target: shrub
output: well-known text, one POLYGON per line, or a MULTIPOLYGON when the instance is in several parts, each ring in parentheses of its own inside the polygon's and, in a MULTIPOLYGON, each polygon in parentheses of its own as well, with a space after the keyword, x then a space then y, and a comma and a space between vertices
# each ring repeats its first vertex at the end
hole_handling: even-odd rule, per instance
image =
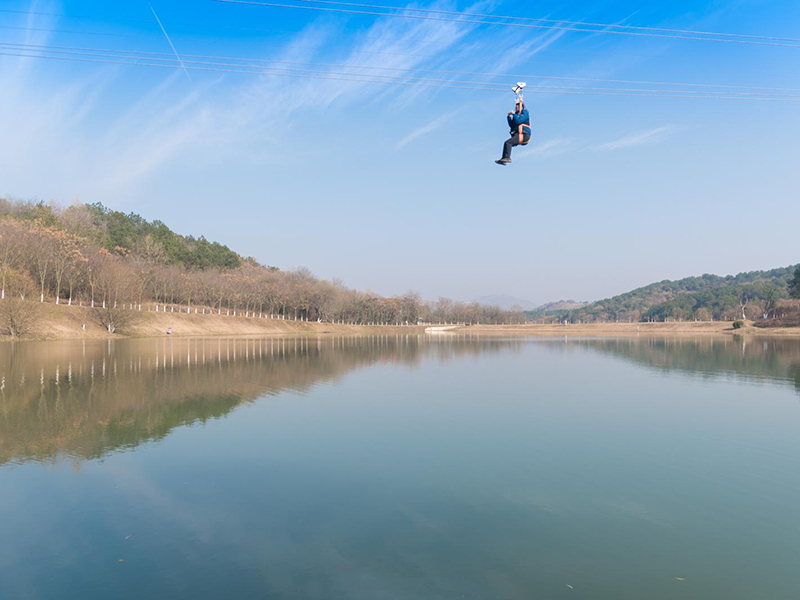
POLYGON ((97 323, 101 325, 109 333, 125 333, 126 328, 133 324, 137 319, 138 315, 135 311, 120 307, 108 306, 104 308, 95 308, 93 312, 97 323))
POLYGON ((0 327, 4 334, 8 335, 13 338, 18 338, 30 334, 34 329, 40 310, 40 306, 38 302, 26 301, 16 297, 11 297, 0 301, 0 327))
POLYGON ((745 324, 744 321, 738 320, 740 321, 735 321, 733 324, 733 328, 735 329, 739 329, 743 328, 745 324))

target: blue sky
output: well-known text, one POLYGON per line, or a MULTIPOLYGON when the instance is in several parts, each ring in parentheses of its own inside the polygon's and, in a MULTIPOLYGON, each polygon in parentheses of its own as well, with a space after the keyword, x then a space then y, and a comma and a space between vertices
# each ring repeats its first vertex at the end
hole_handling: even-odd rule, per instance
MULTIPOLYGON (((0 56, 0 194, 48 200, 98 202, 165 222, 183 234, 204 235, 282 269, 304 265, 323 278, 338 277, 354 287, 392 295, 414 288, 430 299, 442 295, 464 300, 503 292, 541 303, 559 298, 598 299, 658 280, 711 272, 726 274, 799 262, 800 103, 550 94, 532 90, 525 96, 534 118, 533 140, 506 169, 493 164, 507 135, 505 116, 513 100, 512 92, 406 87, 292 77, 177 70, 0 56)), ((338 65, 507 73, 535 85, 603 86, 607 84, 534 78, 530 75, 800 88, 800 48, 730 44, 349 15, 195 0, 152 2, 178 52, 338 65)), ((560 19, 800 38, 800 3, 787 1, 677 2, 420 2, 417 7, 560 19)), ((0 42, 171 53, 147 2, 30 1, 1 0, 0 42)), ((510 86, 516 77, 492 79, 510 86)))

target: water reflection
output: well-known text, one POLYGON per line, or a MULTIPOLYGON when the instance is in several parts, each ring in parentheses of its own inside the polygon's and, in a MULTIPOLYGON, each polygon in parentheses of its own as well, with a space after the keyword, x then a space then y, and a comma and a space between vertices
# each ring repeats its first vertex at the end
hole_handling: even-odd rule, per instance
POLYGON ((523 340, 470 340, 456 337, 376 336, 356 337, 242 339, 178 339, 23 343, 0 345, 0 464, 66 456, 79 460, 97 458, 112 451, 163 438, 175 427, 222 417, 241 404, 288 390, 303 392, 318 384, 336 381, 354 369, 381 363, 397 363, 413 366, 425 359, 449 360, 456 357, 522 347, 523 340))
POLYGON ((592 350, 654 369, 706 377, 733 377, 746 380, 791 382, 800 392, 800 342, 790 339, 698 338, 575 340, 568 341, 482 338, 466 336, 378 336, 281 339, 179 339, 19 343, 0 346, 0 463, 49 460, 63 455, 78 460, 97 458, 107 453, 163 438, 176 427, 224 416, 241 404, 288 390, 303 392, 318 384, 334 382, 352 370, 380 363, 392 363, 414 366, 427 359, 447 360, 463 356, 519 349, 526 344, 541 344, 553 351, 592 350))
POLYGON ((0 346, 0 515, 0 588, 0 598, 268 598, 272 599, 383 598, 592 598, 596 600, 669 600, 679 597, 740 599, 797 597, 797 557, 800 553, 800 406, 796 392, 800 341, 696 338, 601 340, 390 336, 366 338, 152 340, 0 346), (191 426, 213 418, 208 427, 191 426))
POLYGON ((749 339, 742 336, 684 338, 684 337, 569 341, 571 345, 587 348, 633 362, 651 369, 702 377, 721 377, 753 382, 768 381, 793 384, 800 393, 800 340, 781 338, 761 338, 749 339))

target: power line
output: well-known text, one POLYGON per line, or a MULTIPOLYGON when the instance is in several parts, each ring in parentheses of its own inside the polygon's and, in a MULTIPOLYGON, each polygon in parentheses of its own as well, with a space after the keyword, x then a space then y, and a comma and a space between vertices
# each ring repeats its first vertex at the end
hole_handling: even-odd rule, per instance
POLYGON ((39 28, 16 26, 0 26, 0 29, 5 29, 26 31, 32 31, 52 33, 58 33, 101 36, 118 37, 132 37, 126 34, 95 32, 79 31, 59 30, 55 29, 39 28))
MULTIPOLYGON (((264 2, 252 0, 212 0, 220 3, 237 4, 324 12, 384 17, 392 17, 427 21, 450 22, 474 25, 488 25, 543 30, 553 30, 640 37, 688 41, 699 41, 734 44, 796 48, 800 48, 800 44, 717 37, 704 37, 693 35, 683 35, 663 34, 652 32, 628 31, 618 31, 606 29, 591 29, 572 26, 540 25, 529 23, 512 22, 429 16, 339 8, 293 5, 274 2, 264 2)), ((391 10, 406 10, 398 7, 392 7, 391 10)), ((469 13, 455 13, 458 14, 469 15, 469 13)))
MULTIPOLYGON (((187 70, 258 75, 266 75, 296 79, 326 80, 417 87, 487 91, 498 93, 507 93, 499 85, 485 82, 471 82, 401 78, 386 76, 328 72, 310 70, 251 67, 245 65, 207 64, 185 60, 184 66, 187 70)), ((781 102, 792 102, 800 100, 800 97, 760 96, 745 96, 722 93, 695 93, 683 91, 668 92, 663 90, 616 90, 612 88, 593 89, 584 92, 582 88, 551 88, 538 89, 538 93, 561 95, 626 97, 643 98, 674 98, 725 100, 743 100, 781 102)), ((124 57, 100 57, 52 56, 33 50, 23 50, 15 52, 0 51, 0 55, 74 62, 97 63, 168 69, 181 69, 181 65, 173 59, 140 59, 124 57), (142 60, 161 60, 166 62, 142 62, 142 60)))
MULTIPOLYGON (((458 71, 435 69, 370 66, 350 64, 295 61, 273 59, 211 55, 183 54, 183 59, 202 59, 291 65, 356 69, 375 71, 386 71, 410 73, 430 73, 448 75, 514 79, 512 80, 533 79, 621 84, 630 85, 645 85, 706 88, 710 90, 722 89, 727 90, 747 90, 759 92, 800 92, 799 88, 788 88, 722 84, 615 79, 524 74, 458 71)), ((105 53, 109 55, 125 55, 129 58, 172 57, 167 53, 133 50, 121 50, 87 47, 62 46, 10 43, 0 42, 0 47, 4 46, 16 48, 34 49, 38 51, 69 51, 85 53, 105 53)), ((224 66, 247 66, 234 63, 229 63, 224 66)), ((490 84, 501 85, 505 90, 506 84, 490 84)), ((260 64, 252 68, 260 68, 260 64)))
MULTIPOLYGON (((790 42, 800 45, 800 38, 755 35, 747 34, 711 31, 639 26, 614 23, 600 23, 559 19, 551 19, 452 11, 353 3, 328 0, 293 0, 294 2, 343 6, 357 8, 368 8, 454 16, 463 16, 527 22, 534 22, 577 26, 582 27, 597 27, 628 30, 691 35, 725 37, 753 40, 790 42)), ((0 9, 0 13, 48 16, 86 20, 95 20, 118 23, 147 24, 147 20, 110 18, 85 15, 72 15, 61 13, 4 9, 0 9)), ((186 27, 201 27, 272 33, 298 33, 295 31, 269 29, 213 24, 213 25, 198 23, 191 24, 167 22, 167 24, 186 27)), ((448 42, 422 40, 416 43, 445 44, 448 42)))
POLYGON ((540 22, 554 24, 610 28, 690 35, 716 36, 768 41, 779 41, 800 43, 800 38, 789 38, 732 33, 681 29, 675 29, 603 23, 524 17, 479 13, 426 9, 345 2, 336 0, 292 0, 296 2, 306 4, 317 4, 343 6, 347 7, 402 11, 418 13, 495 19, 528 22, 540 22))
MULTIPOLYGON (((68 19, 98 21, 107 23, 150 24, 150 21, 137 19, 124 19, 83 15, 73 15, 62 13, 0 9, 0 13, 5 13, 56 17, 68 19)), ((164 26, 194 28, 205 28, 264 33, 290 34, 295 35, 302 33, 296 30, 268 29, 253 27, 234 26, 230 25, 197 23, 180 23, 167 20, 163 22, 164 26)), ((428 40, 414 40, 415 44, 449 45, 451 42, 428 40)), ((386 38, 378 36, 360 36, 364 39, 385 40, 386 38)), ((173 32, 173 37, 182 37, 173 32)))
MULTIPOLYGON (((167 21, 164 24, 182 27, 197 27, 269 33, 292 34, 298 34, 298 31, 230 26, 217 24, 213 25, 194 23, 179 23, 167 21)), ((150 36, 84 31, 76 31, 42 28, 0 26, 0 29, 13 29, 17 30, 86 35, 134 38, 144 38, 150 36)), ((104 21, 111 23, 146 23, 146 21, 130 19, 113 19, 80 15, 69 15, 61 13, 56 13, 0 9, 0 12, 54 16, 66 18, 85 19, 104 21)), ((359 54, 435 58, 437 54, 428 54, 352 49, 350 53, 359 54)), ((413 44, 433 44, 448 45, 452 42, 446 42, 430 40, 414 40, 413 44)), ((556 49, 548 48, 548 52, 565 53, 584 53, 589 51, 556 49)), ((194 38, 181 35, 172 36, 183 41, 205 41, 206 38, 194 38)), ((363 36, 364 39, 370 39, 380 41, 386 40, 388 38, 377 36, 363 36)), ((278 46, 277 42, 259 42, 260 45, 278 46)), ((317 49, 317 46, 293 45, 293 47, 317 49)), ((789 40, 793 38, 776 38, 789 40)), ((651 82, 655 85, 660 85, 656 82, 651 82)))

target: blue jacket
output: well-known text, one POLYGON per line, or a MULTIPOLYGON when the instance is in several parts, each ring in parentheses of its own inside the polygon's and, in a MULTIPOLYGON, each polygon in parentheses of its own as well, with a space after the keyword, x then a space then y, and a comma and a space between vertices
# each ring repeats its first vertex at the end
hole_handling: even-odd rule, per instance
POLYGON ((519 125, 523 125, 523 132, 531 134, 530 116, 527 108, 523 105, 521 113, 514 113, 508 116, 508 122, 512 136, 519 133, 519 125))

